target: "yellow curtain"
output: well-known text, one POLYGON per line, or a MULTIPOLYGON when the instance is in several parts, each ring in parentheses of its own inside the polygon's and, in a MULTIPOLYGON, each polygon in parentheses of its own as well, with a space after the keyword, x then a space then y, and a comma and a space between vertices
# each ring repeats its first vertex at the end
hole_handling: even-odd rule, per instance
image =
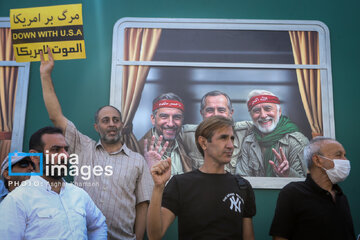
MULTIPOLYGON (((311 127, 313 137, 323 135, 322 109, 321 92, 320 69, 296 69, 297 78, 301 97, 303 103, 307 118, 311 127)), ((306 31, 289 31, 295 63, 296 64, 300 64, 319 65, 319 45, 318 32, 306 31)))
MULTIPOLYGON (((122 101, 121 110, 123 117, 124 125, 123 136, 123 142, 131 149, 138 152, 140 151, 139 146, 135 137, 132 132, 132 122, 140 101, 146 78, 150 69, 150 66, 125 66, 123 73, 122 96, 121 103, 122 101)), ((128 61, 151 61, 157 48, 161 33, 161 29, 135 28, 127 28, 125 31, 124 59, 128 61)))
MULTIPOLYGON (((11 144, 11 138, 13 126, 13 117, 14 113, 16 92, 17 84, 18 71, 18 67, 0 67, 0 164, 9 152, 11 144)), ((0 61, 14 61, 14 57, 13 50, 11 42, 11 33, 10 28, 0 28, 0 61)))

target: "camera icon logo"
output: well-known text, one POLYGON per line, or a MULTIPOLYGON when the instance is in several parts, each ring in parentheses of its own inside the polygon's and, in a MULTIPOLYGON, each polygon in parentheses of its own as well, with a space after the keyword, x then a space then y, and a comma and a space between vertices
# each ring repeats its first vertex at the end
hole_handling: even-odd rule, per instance
POLYGON ((8 170, 9 176, 42 176, 43 174, 43 154, 41 153, 26 153, 20 152, 14 151, 16 152, 10 153, 8 155, 8 162, 9 160, 8 167, 9 165, 8 170), (21 172, 12 172, 12 162, 17 161, 26 157, 30 157, 31 156, 38 156, 40 161, 39 163, 40 169, 40 171, 38 172, 23 173, 21 172))

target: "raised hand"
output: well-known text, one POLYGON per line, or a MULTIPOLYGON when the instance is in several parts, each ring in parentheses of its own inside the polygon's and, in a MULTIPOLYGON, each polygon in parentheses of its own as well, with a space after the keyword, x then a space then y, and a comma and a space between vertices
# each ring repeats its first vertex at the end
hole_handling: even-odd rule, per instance
POLYGON ((269 160, 269 164, 272 166, 274 171, 278 176, 283 177, 288 177, 290 172, 289 163, 281 147, 280 148, 280 154, 273 148, 272 150, 275 156, 278 160, 279 164, 277 166, 273 161, 269 160))
POLYGON ((170 178, 171 174, 171 160, 172 159, 168 158, 165 160, 161 160, 159 161, 150 168, 150 170, 152 177, 154 181, 155 186, 160 186, 164 187, 166 183, 170 178))
POLYGON ((163 138, 163 136, 160 136, 155 146, 155 136, 152 136, 151 142, 149 148, 148 147, 148 142, 146 138, 144 141, 144 156, 150 169, 151 169, 152 166, 161 160, 164 154, 169 143, 167 142, 165 143, 160 152, 159 151, 163 138))
POLYGON ((41 50, 40 53, 41 64, 40 67, 40 74, 43 76, 50 76, 52 71, 54 67, 54 61, 52 53, 50 47, 47 47, 48 57, 48 61, 45 61, 44 56, 44 54, 41 50))

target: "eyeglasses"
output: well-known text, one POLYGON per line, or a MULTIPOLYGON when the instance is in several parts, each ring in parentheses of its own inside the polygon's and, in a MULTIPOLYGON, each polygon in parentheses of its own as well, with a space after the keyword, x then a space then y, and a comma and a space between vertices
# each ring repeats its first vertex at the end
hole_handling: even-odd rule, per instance
POLYGON ((29 167, 30 164, 35 170, 35 164, 30 160, 22 160, 17 163, 12 166, 19 166, 21 168, 25 168, 29 167))

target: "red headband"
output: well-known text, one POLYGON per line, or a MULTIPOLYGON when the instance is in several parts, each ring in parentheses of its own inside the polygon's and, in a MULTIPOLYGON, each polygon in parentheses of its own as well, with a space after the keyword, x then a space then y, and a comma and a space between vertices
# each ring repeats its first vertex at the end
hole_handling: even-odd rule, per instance
POLYGON ((184 111, 184 106, 181 102, 174 100, 170 100, 164 99, 166 100, 161 100, 157 102, 153 105, 153 107, 152 111, 154 111, 159 108, 176 108, 181 110, 184 111))
POLYGON ((280 104, 280 101, 278 97, 271 95, 259 95, 251 97, 247 104, 248 106, 248 111, 249 111, 256 105, 262 103, 269 103, 280 104))

